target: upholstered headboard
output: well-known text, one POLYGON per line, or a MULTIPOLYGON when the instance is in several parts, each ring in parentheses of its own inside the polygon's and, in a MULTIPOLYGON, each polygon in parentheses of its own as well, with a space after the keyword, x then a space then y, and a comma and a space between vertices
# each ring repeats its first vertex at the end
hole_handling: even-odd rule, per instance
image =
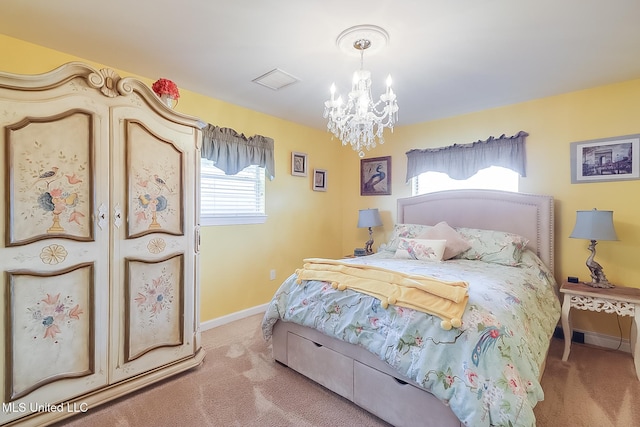
POLYGON ((552 196, 519 193, 490 190, 452 190, 398 199, 397 223, 433 225, 445 220, 451 227, 463 227, 504 231, 517 234, 529 239, 528 248, 532 249, 549 268, 554 273, 554 201, 552 196))

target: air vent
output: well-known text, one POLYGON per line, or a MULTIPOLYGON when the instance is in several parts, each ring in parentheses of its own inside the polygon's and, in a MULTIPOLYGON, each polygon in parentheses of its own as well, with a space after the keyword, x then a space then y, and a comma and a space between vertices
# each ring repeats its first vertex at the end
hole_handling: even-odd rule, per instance
POLYGON ((298 79, 287 73, 277 68, 266 73, 261 76, 256 78, 252 81, 256 83, 269 88, 273 90, 279 90, 283 88, 291 85, 299 81, 298 79))

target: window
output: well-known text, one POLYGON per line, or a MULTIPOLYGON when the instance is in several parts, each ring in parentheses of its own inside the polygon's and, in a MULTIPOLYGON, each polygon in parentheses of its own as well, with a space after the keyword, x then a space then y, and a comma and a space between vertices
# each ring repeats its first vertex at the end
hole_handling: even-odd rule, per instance
POLYGON ((496 166, 492 166, 481 170, 471 177, 465 180, 457 180, 450 178, 447 174, 439 172, 425 172, 412 179, 412 195, 418 195, 438 191, 458 189, 486 189, 501 190, 518 192, 519 174, 511 169, 496 166))
POLYGON ((265 208, 265 168, 253 165, 247 167, 235 175, 227 175, 221 170, 213 165, 212 161, 202 158, 201 163, 201 225, 247 224, 264 223, 266 219, 265 208))

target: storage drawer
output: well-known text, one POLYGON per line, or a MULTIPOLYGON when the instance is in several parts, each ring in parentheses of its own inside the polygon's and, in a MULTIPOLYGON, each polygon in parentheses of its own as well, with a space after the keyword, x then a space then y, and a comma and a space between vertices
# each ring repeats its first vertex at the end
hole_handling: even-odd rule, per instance
POLYGON ((422 427, 429 426, 437 427, 450 426, 461 426, 460 422, 450 409, 446 407, 436 398, 426 391, 358 362, 354 360, 354 403, 397 427, 404 426, 418 426, 422 427), (392 406, 389 402, 393 402, 392 406))
POLYGON ((353 401, 353 360, 328 348, 290 332, 289 331, 287 340, 288 362, 288 366, 327 388, 348 399, 353 401))

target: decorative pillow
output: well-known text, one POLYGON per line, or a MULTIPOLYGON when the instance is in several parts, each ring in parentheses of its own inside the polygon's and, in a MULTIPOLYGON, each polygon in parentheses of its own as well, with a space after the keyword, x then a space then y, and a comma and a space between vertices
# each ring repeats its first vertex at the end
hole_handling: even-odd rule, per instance
POLYGON ((428 261, 441 261, 445 250, 446 240, 407 239, 400 237, 398 247, 394 256, 395 258, 421 260, 428 261))
POLYGON ((457 228, 457 230, 462 236, 471 246, 471 248, 455 257, 461 259, 480 260, 486 262, 501 264, 511 266, 515 266, 520 263, 523 251, 528 243, 528 239, 516 234, 500 231, 464 228, 457 228))
POLYGON ((396 252, 400 239, 401 238, 415 238, 419 234, 432 227, 431 226, 415 224, 395 224, 390 240, 387 243, 380 246, 380 250, 383 250, 392 252, 396 252))
POLYGON ((443 221, 426 230, 416 237, 419 239, 442 240, 442 239, 446 240, 446 247, 444 252, 443 259, 447 260, 452 258, 471 248, 471 245, 453 228, 443 221))

